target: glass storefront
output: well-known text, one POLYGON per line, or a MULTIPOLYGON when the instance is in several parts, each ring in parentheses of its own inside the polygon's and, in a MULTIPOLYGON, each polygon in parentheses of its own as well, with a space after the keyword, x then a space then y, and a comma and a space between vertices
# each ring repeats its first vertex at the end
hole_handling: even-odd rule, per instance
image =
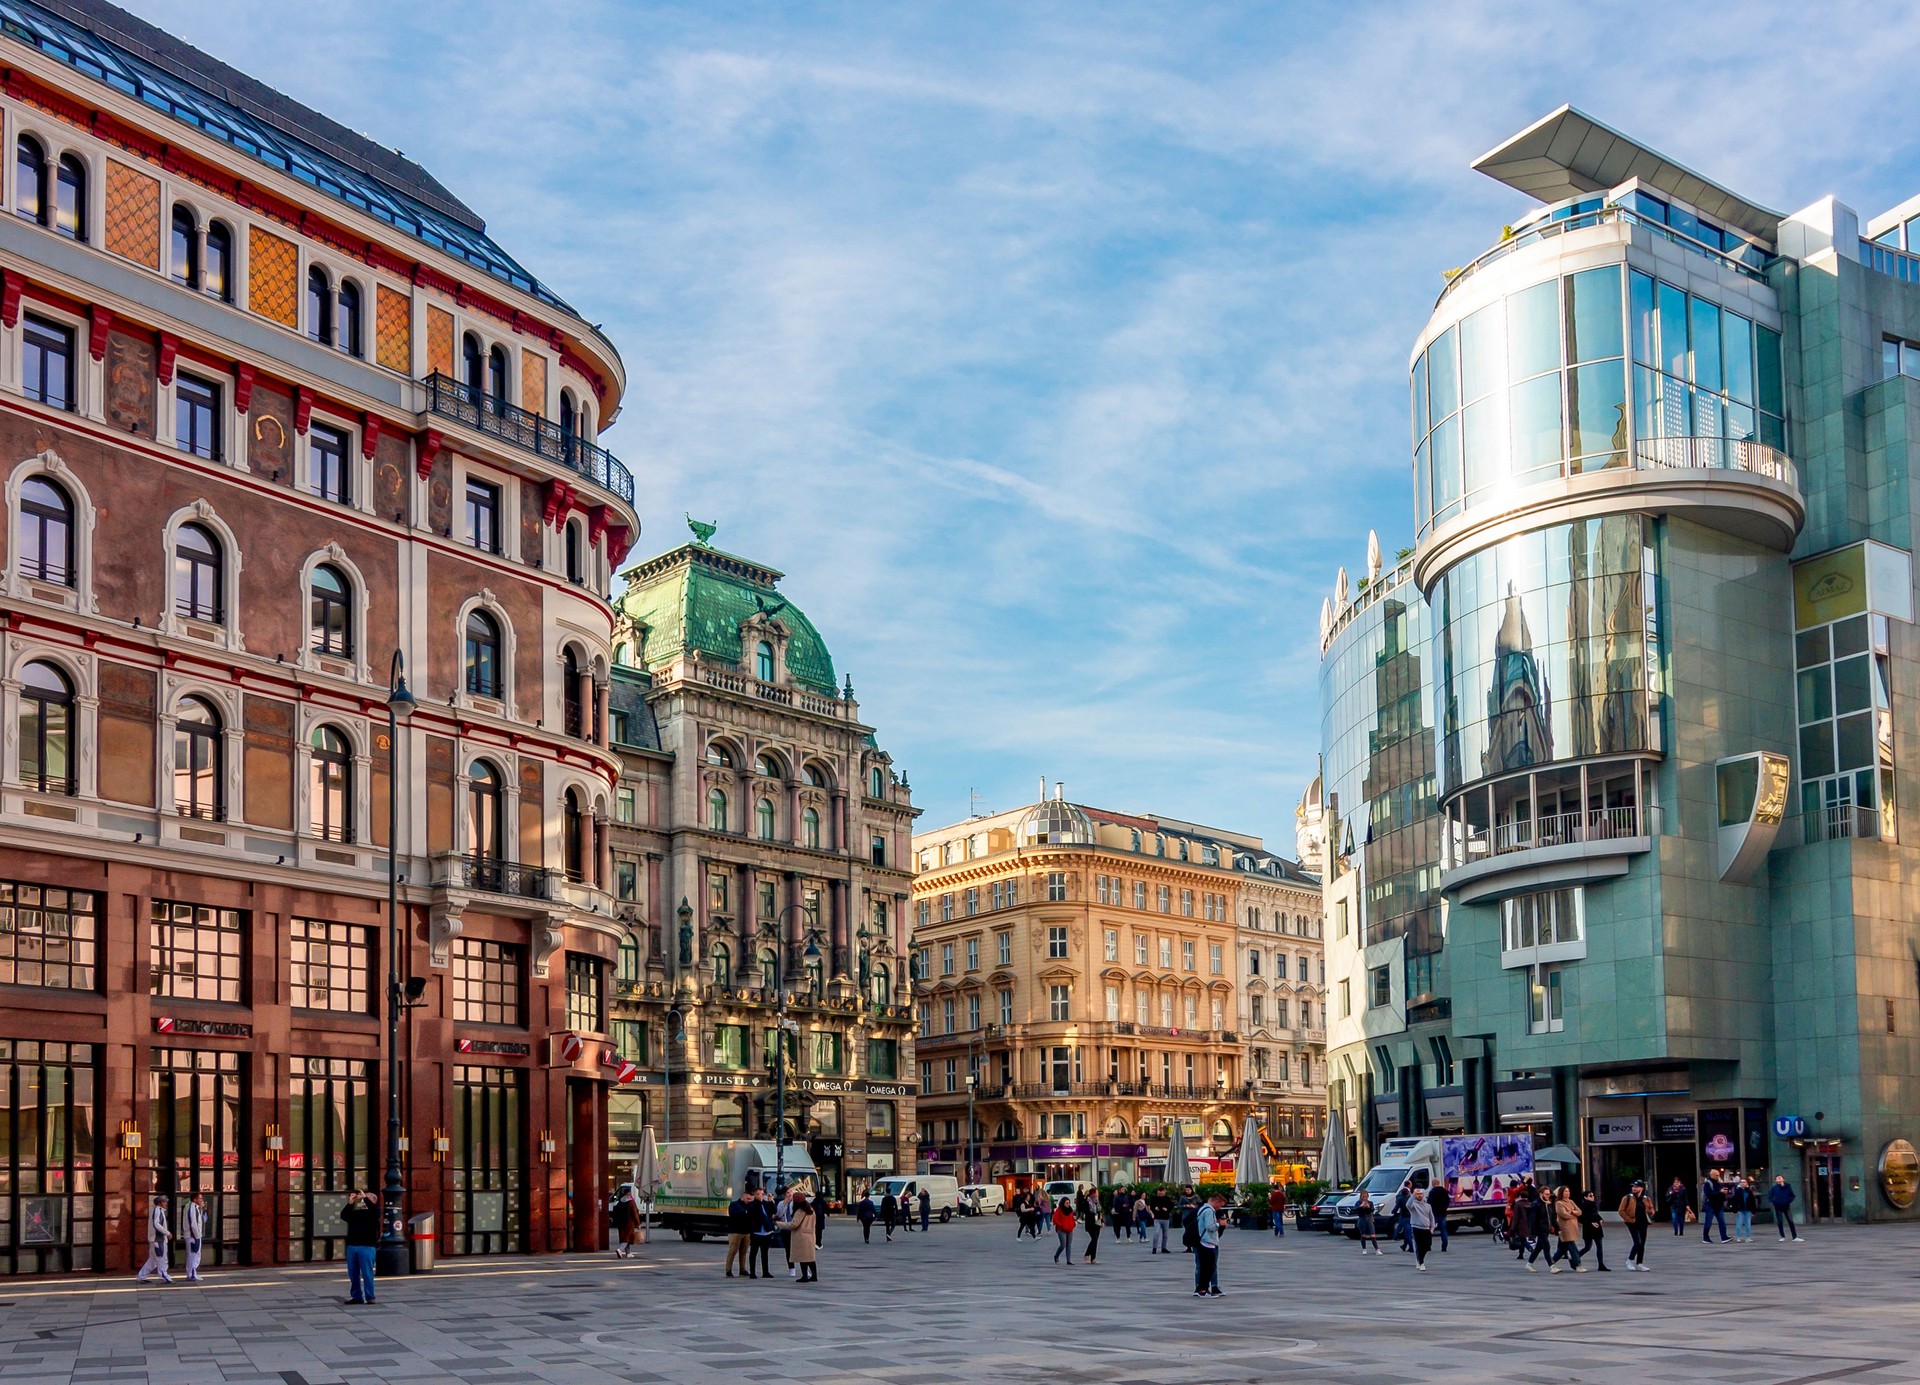
POLYGON ((0 1039, 0 1256, 6 1273, 37 1273, 96 1268, 101 1264, 102 1226, 97 1213, 96 1186, 99 1154, 97 1121, 98 1055, 93 1045, 0 1039))
POLYGON ((204 1195, 207 1217, 202 1263, 209 1267, 244 1263, 248 1248, 246 1208, 250 1152, 245 1111, 247 1056, 231 1052, 155 1048, 150 1052, 148 1113, 144 1142, 151 1190, 168 1195, 177 1248, 183 1205, 196 1193, 204 1195))
POLYGON ((344 1259, 346 1227, 339 1217, 346 1193, 356 1188, 379 1191, 371 1152, 374 1116, 371 1107, 374 1064, 367 1060, 295 1058, 291 1061, 288 1122, 284 1161, 288 1199, 287 1259, 294 1261, 344 1259))
POLYGON ((517 1069, 462 1065, 454 1069, 451 1151, 446 1168, 453 1254, 518 1253, 524 1250, 525 1204, 523 1157, 525 1075, 517 1069))

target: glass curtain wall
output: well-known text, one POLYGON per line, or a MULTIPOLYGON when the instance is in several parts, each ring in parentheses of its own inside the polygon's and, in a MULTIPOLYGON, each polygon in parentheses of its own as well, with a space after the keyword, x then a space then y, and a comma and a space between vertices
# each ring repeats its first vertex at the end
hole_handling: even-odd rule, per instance
POLYGON ((99 1268, 102 1259, 102 1226, 97 1214, 98 1140, 98 1055, 94 1045, 0 1039, 0 1266, 8 1273, 34 1274, 99 1268))
POLYGON ((292 1060, 285 1162, 289 1197, 288 1258, 293 1261, 344 1259, 346 1228, 339 1215, 347 1192, 357 1188, 378 1192, 377 1177, 371 1156, 373 1064, 366 1060, 296 1058, 292 1060))

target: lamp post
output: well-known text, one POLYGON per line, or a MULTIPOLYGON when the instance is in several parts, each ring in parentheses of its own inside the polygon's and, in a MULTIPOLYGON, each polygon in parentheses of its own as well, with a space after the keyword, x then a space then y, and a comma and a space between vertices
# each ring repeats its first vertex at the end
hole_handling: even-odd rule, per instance
POLYGON ((975 1098, 977 1082, 976 1074, 970 1070, 965 1078, 968 1098, 968 1113, 967 1136, 968 1159, 965 1182, 969 1184, 975 1183, 975 1098))
MULTIPOLYGON (((773 981, 776 994, 775 1067, 776 1085, 776 1195, 784 1190, 785 1111, 787 1038, 790 1022, 787 1016, 787 992, 785 987, 784 942, 780 933, 780 926, 786 915, 805 906, 797 903, 782 908, 773 919, 762 919, 756 931, 757 936, 770 942, 773 949, 774 973, 773 981)), ((822 955, 817 945, 818 929, 808 928, 803 961, 810 963, 819 961, 822 955)))
POLYGON ((387 1058, 388 1123, 383 1198, 382 1234, 376 1253, 376 1275, 384 1277, 406 1273, 407 1254, 402 1225, 405 1185, 401 1164, 401 1123, 399 1030, 403 1001, 399 963, 404 937, 397 910, 399 723, 410 718, 417 702, 406 686, 403 652, 396 648, 392 656, 387 704, 389 728, 388 862, 388 1019, 387 1058))

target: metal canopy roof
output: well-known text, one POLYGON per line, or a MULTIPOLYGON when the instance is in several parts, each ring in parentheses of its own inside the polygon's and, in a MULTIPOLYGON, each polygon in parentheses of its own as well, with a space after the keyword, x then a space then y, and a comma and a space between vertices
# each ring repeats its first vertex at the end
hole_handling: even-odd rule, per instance
POLYGON ((1548 205, 1584 193, 1603 191, 1637 178, 1649 189, 1664 192, 1731 227, 1772 243, 1783 216, 1749 201, 1565 104, 1475 160, 1471 167, 1548 205))

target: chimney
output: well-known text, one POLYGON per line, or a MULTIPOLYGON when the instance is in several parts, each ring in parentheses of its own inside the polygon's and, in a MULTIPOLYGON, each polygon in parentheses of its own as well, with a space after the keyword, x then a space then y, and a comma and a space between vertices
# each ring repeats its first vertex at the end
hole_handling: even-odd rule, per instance
POLYGON ((1064 781, 1055 781, 1055 800, 1064 802, 1064 781))
POLYGON ((1047 781, 1045 775, 1039 776, 1039 801, 1045 802, 1047 796, 1047 781))

